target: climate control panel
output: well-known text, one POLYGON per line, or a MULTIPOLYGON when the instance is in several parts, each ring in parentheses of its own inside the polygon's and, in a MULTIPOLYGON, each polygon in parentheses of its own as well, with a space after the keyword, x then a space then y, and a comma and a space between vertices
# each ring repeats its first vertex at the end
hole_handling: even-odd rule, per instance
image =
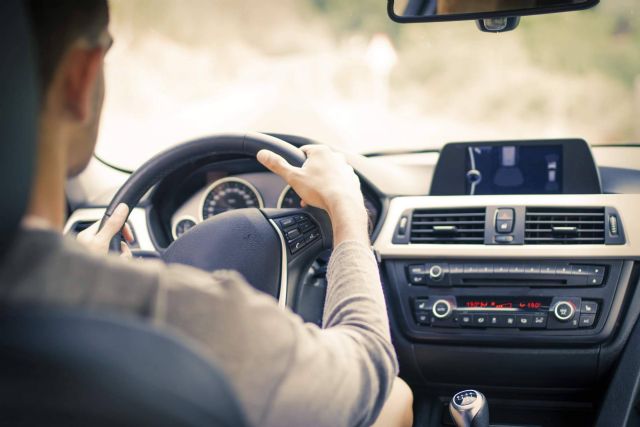
POLYGON ((533 329, 566 329, 591 328, 595 325, 596 317, 598 313, 599 301, 582 300, 576 297, 472 297, 439 296, 434 298, 416 298, 413 302, 413 311, 415 322, 421 326, 429 326, 449 328, 508 328, 528 330, 533 329))
POLYGON ((468 343, 475 342, 507 344, 556 344, 560 345, 601 343, 608 339, 614 330, 619 309, 624 293, 618 286, 623 266, 622 260, 593 259, 548 259, 526 260, 504 259, 487 260, 441 259, 398 259, 385 261, 385 270, 394 300, 389 303, 402 317, 401 325, 407 338, 419 341, 468 343))

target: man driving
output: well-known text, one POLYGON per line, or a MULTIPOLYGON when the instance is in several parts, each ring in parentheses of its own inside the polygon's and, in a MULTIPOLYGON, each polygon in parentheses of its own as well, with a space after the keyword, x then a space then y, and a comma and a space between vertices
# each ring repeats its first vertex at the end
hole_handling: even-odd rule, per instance
MULTIPOLYGON (((387 314, 376 262, 372 253, 367 230, 367 216, 357 176, 341 155, 321 146, 302 147, 308 159, 301 168, 291 166, 281 156, 262 150, 257 159, 267 168, 282 177, 307 204, 326 210, 332 221, 334 249, 328 268, 328 287, 321 328, 307 323, 290 311, 280 309, 274 299, 253 289, 239 274, 228 271, 209 273, 178 265, 166 265, 156 261, 129 260, 107 254, 110 239, 122 229, 129 210, 121 204, 100 231, 96 225, 82 234, 80 243, 62 235, 66 209, 64 189, 67 178, 79 174, 89 162, 95 146, 104 94, 104 57, 112 42, 108 29, 109 14, 106 0, 29 0, 29 6, 37 49, 41 96, 37 166, 29 204, 22 228, 8 256, 0 264, 1 300, 8 305, 39 305, 72 307, 120 314, 146 320, 196 342, 204 355, 223 370, 253 426, 411 426, 411 390, 397 378, 398 365, 390 337, 387 314)), ((125 239, 131 233, 124 227, 125 239)))

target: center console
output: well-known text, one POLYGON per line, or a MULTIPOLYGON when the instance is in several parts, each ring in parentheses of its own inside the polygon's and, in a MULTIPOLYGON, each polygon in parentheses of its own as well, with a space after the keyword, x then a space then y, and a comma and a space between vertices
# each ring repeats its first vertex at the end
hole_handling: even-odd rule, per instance
POLYGON ((622 262, 602 259, 578 260, 485 260, 472 262, 457 259, 411 260, 388 260, 387 266, 402 318, 401 325, 406 335, 417 341, 434 342, 468 342, 496 343, 518 345, 569 343, 593 344, 606 340, 613 330, 614 321, 607 322, 617 314, 616 296, 624 295, 624 289, 618 289, 622 262))

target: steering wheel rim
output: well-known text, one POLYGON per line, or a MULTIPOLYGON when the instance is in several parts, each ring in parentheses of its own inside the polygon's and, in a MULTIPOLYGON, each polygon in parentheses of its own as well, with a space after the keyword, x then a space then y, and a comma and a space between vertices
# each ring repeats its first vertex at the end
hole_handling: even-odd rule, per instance
MULTIPOLYGON (((245 276, 261 277, 261 274, 249 274, 241 268, 246 264, 237 259, 241 253, 254 253, 254 258, 246 269, 252 271, 260 245, 271 244, 269 256, 273 257, 276 239, 280 251, 278 284, 271 284, 263 289, 250 281, 256 287, 279 299, 281 305, 290 305, 294 302, 297 283, 303 272, 321 251, 332 245, 331 224, 328 215, 320 209, 308 207, 299 209, 241 209, 220 214, 197 225, 171 244, 160 255, 165 261, 183 263, 207 270, 233 267, 245 276), (307 249, 294 251, 291 245, 296 243, 287 240, 288 231, 281 225, 284 218, 299 218, 305 216, 314 227, 302 233, 319 231, 319 238, 309 244, 307 249), (231 257, 230 266, 216 264, 205 256, 198 259, 188 259, 194 244, 204 246, 205 255, 215 258, 215 245, 225 245, 223 258, 231 257), (226 232, 237 227, 248 236, 254 236, 254 241, 248 243, 243 240, 237 243, 248 245, 231 254, 226 232)), ((276 137, 258 133, 231 133, 214 135, 180 144, 156 155, 141 166, 133 173, 116 193, 107 208, 101 222, 101 226, 111 216, 118 205, 125 203, 131 211, 145 194, 158 182, 181 167, 207 157, 226 154, 253 157, 262 149, 267 149, 280 155, 292 165, 300 167, 306 159, 304 153, 296 147, 276 137)), ((110 244, 111 250, 120 251, 121 235, 116 235, 110 244)), ((275 271, 263 275, 269 277, 274 276, 275 271)), ((269 268, 264 262, 262 268, 269 268)))

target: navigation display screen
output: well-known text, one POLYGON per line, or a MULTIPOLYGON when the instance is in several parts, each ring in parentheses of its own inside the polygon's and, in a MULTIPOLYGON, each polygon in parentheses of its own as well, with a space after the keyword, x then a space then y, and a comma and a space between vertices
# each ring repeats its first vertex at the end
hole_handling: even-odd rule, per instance
POLYGON ((563 192, 562 179, 563 170, 561 145, 479 145, 467 147, 466 160, 466 194, 473 195, 508 194, 558 194, 563 192))

